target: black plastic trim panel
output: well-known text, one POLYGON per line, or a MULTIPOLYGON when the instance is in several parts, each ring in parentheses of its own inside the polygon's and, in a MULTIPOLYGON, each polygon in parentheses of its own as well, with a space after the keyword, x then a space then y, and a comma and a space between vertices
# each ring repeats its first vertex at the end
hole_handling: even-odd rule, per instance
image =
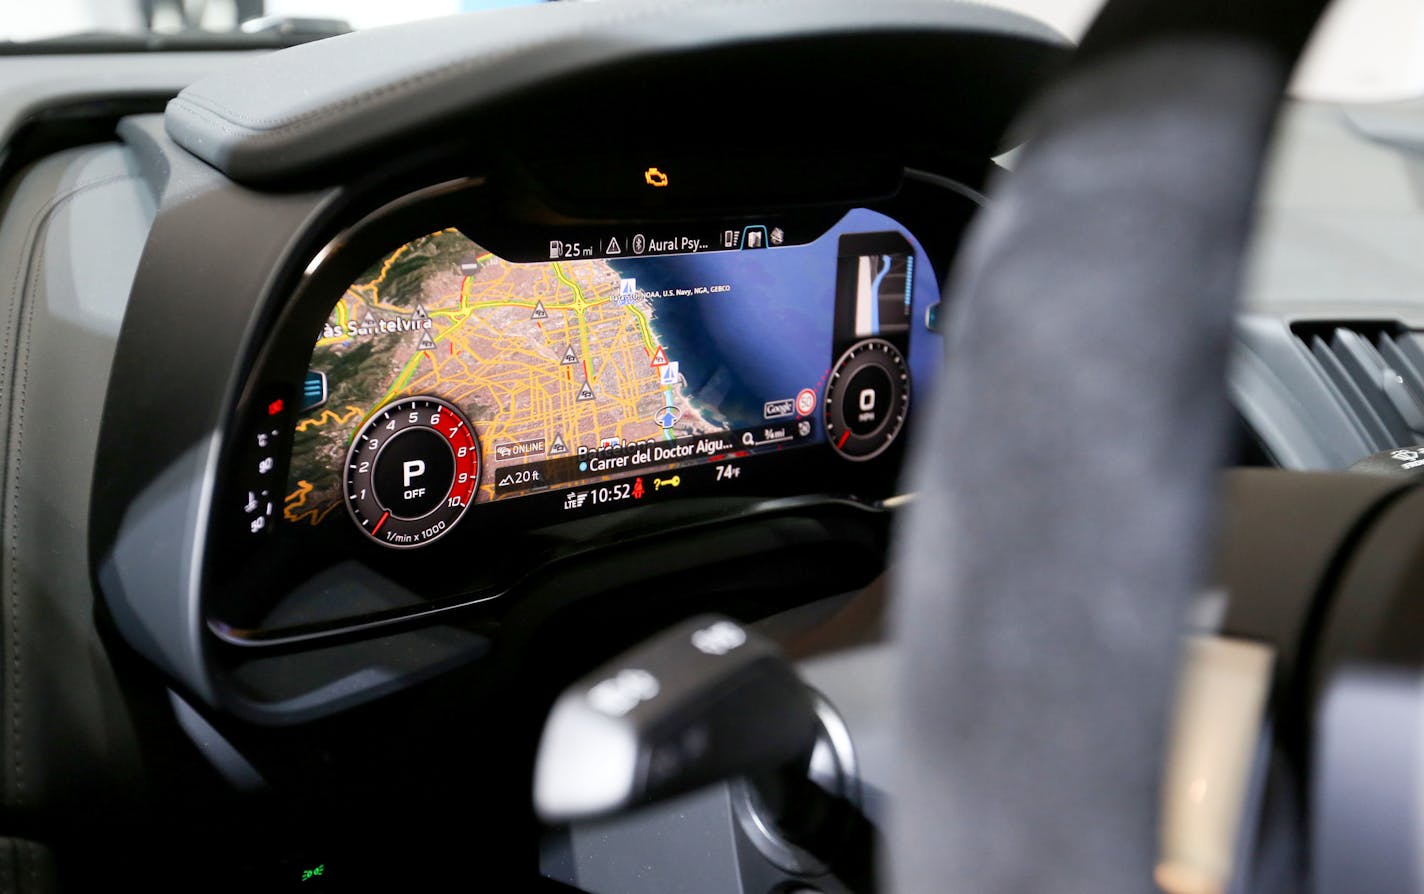
POLYGON ((992 155, 1012 115, 1066 51, 1066 40, 1033 19, 980 3, 898 0, 873 4, 808 0, 772 3, 738 0, 615 0, 593 4, 548 4, 347 34, 278 53, 231 73, 205 79, 184 90, 169 107, 167 126, 174 140, 238 181, 259 184, 328 182, 398 146, 478 145, 492 138, 528 149, 610 131, 647 150, 699 144, 733 150, 751 140, 764 145, 800 135, 870 147, 889 138, 931 153, 950 147, 967 155, 992 155), (879 127, 853 126, 854 109, 874 109, 879 127))

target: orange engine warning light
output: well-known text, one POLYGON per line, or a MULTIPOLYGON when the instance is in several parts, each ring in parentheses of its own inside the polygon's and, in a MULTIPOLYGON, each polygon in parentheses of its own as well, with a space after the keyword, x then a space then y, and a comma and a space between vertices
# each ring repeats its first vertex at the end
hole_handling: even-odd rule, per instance
POLYGON ((644 173, 645 182, 649 185, 658 188, 668 187, 669 183, 669 177, 656 167, 649 167, 644 173))
POLYGON ((641 477, 638 477, 635 481, 632 491, 632 496, 636 499, 641 499, 645 492, 644 486, 641 477))

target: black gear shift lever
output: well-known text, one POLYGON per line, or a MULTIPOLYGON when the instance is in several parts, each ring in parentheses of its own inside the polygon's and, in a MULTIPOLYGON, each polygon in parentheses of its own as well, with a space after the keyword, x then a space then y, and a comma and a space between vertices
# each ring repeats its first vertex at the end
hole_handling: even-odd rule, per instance
POLYGON ((725 617, 703 616, 677 625, 625 653, 572 685, 557 699, 544 729, 535 770, 534 802, 537 813, 545 822, 572 822, 616 813, 732 778, 732 804, 743 833, 770 863, 792 874, 819 875, 835 865, 844 878, 869 883, 876 837, 859 808, 859 781, 848 729, 829 702, 805 686, 775 644, 725 617))

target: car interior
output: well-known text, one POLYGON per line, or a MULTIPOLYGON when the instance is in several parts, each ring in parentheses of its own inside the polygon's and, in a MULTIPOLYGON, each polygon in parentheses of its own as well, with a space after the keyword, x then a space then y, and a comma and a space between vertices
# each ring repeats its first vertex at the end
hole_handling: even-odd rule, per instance
POLYGON ((226 30, 204 29, 204 2, 123 4, 145 27, 14 38, 0 27, 0 457, 0 892, 159 891, 582 891, 588 894, 1113 891, 1219 894, 1422 890, 1424 583, 1424 254, 1424 99, 1302 97, 1294 77, 1328 3, 1110 1, 1072 36, 1028 7, 960 0, 564 0, 365 27, 241 0, 226 30))

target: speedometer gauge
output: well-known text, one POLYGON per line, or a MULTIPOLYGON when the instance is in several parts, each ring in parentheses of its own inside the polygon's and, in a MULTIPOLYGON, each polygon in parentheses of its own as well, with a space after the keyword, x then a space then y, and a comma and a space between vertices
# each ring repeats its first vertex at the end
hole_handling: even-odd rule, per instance
POLYGON ((909 377, 905 361, 899 350, 886 339, 872 338, 856 344, 843 354, 834 366, 825 391, 825 424, 830 445, 846 460, 861 461, 872 459, 889 447, 901 430, 908 410, 909 398, 909 377))
POLYGON ((449 403, 434 397, 421 396, 397 400, 373 414, 361 428, 349 450, 345 477, 347 506, 352 517, 365 534, 385 546, 409 549, 429 543, 451 530, 473 502, 479 479, 479 445, 474 431, 463 415, 449 403))

